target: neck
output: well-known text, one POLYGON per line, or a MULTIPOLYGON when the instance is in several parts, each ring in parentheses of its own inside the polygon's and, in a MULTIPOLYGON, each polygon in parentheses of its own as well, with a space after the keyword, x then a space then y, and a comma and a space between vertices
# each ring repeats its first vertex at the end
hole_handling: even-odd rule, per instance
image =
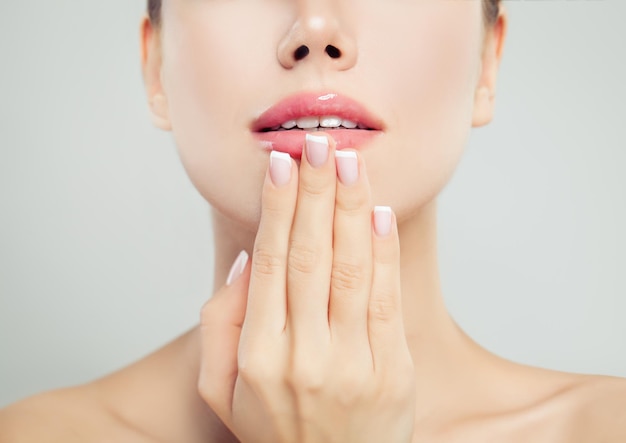
MULTIPOLYGON (((401 256, 401 280, 404 323, 407 341, 414 361, 417 393, 416 421, 422 428, 436 420, 444 410, 446 415, 467 413, 468 399, 486 398, 489 394, 502 389, 493 376, 495 366, 500 360, 473 342, 456 324, 447 312, 440 287, 437 257, 436 201, 432 201, 410 217, 400 220, 399 229, 401 256)), ((116 411, 127 422, 160 435, 185 436, 185 442, 237 442, 235 438, 199 397, 197 390, 200 352, 199 329, 195 328, 164 348, 115 376, 108 377, 99 383, 106 398, 123 399, 116 411), (150 413, 158 403, 160 413, 150 413)), ((224 284, 232 262, 242 249, 252 253, 255 233, 213 210, 213 227, 215 242, 214 292, 224 284)))
POLYGON ((468 394, 480 379, 484 376, 486 367, 494 363, 498 358, 478 345, 457 325, 448 312, 441 288, 439 273, 437 247, 437 201, 432 200, 411 217, 399 221, 399 235, 401 254, 401 278, 403 313, 405 333, 416 371, 417 401, 417 415, 426 417, 434 410, 454 410, 454 405, 461 402, 457 398, 468 394))
MULTIPOLYGON (((446 310, 441 291, 438 268, 436 219, 437 215, 436 199, 432 201, 411 217, 400 221, 398 227, 401 256, 401 280, 404 323, 407 339, 416 346, 437 335, 451 331, 451 320, 446 310)), ((417 348, 411 351, 419 351, 417 348)))

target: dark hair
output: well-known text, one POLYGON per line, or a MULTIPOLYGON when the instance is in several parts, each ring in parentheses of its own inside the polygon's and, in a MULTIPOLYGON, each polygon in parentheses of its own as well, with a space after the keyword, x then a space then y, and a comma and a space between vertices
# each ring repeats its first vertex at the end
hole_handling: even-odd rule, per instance
MULTIPOLYGON (((496 23, 499 13, 501 0, 482 0, 483 7, 484 19, 487 26, 492 26, 496 23)), ((161 0, 159 0, 160 4, 161 0)), ((150 0, 148 1, 154 1, 150 0)))
MULTIPOLYGON (((488 26, 493 25, 496 21, 499 11, 499 7, 501 0, 483 0, 483 10, 485 22, 488 26)), ((158 28, 161 24, 161 14, 162 0, 147 0, 147 5, 149 17, 153 25, 158 28)))
POLYGON ((161 23, 161 12, 162 0, 147 0, 147 4, 148 14, 151 22, 156 28, 160 27, 161 23))

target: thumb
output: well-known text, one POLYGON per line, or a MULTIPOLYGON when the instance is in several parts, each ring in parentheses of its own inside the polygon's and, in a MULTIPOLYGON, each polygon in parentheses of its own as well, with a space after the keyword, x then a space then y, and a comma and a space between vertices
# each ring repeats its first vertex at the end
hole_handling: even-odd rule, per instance
POLYGON ((243 250, 233 264, 227 281, 202 308, 200 327, 201 341, 201 362, 198 386, 199 392, 204 400, 227 426, 231 427, 231 416, 233 395, 238 372, 237 354, 241 330, 245 316, 250 275, 249 255, 243 250))

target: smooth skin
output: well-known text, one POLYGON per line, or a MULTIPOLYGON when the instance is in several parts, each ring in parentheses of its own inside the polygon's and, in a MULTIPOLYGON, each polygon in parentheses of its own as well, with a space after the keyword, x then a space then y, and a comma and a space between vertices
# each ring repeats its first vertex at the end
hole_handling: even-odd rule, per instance
POLYGON ((369 0, 211 1, 165 0, 163 12, 164 29, 156 29, 146 17, 141 22, 141 61, 151 114, 156 126, 172 132, 190 180, 212 207, 215 253, 213 296, 202 310, 202 324, 137 363, 89 384, 46 393, 19 402, 0 412, 0 442, 233 442, 298 441, 403 441, 437 443, 505 442, 574 443, 626 442, 626 384, 622 378, 573 374, 526 366, 498 357, 478 345, 459 328, 447 312, 439 280, 436 241, 436 198, 459 162, 470 128, 488 124, 493 115, 497 74, 506 33, 507 16, 504 7, 494 27, 482 26, 480 1, 387 1, 369 0), (269 154, 257 148, 248 127, 258 112, 292 92, 330 87, 359 100, 386 122, 385 134, 366 147, 359 147, 360 183, 344 188, 333 169, 333 141, 328 162, 320 169, 310 168, 306 158, 292 169, 291 183, 275 190, 268 179, 269 154), (393 207, 393 232, 384 240, 373 235, 371 225, 374 204, 393 207), (239 278, 225 285, 232 263, 243 249, 251 258, 239 278), (378 263, 389 241, 388 273, 380 286, 369 278, 386 268, 378 263), (294 48, 305 41, 311 54, 300 61, 292 57, 294 48), (342 50, 342 58, 330 59, 323 50, 330 43, 342 50), (330 254, 328 243, 331 238, 340 252, 330 254))
MULTIPOLYGON (((413 363, 404 332, 401 304, 399 244, 392 212, 382 211, 374 219, 372 199, 364 163, 357 156, 335 160, 335 142, 325 143, 313 142, 322 165, 312 166, 306 154, 299 168, 291 161, 290 181, 278 187, 272 180, 271 167, 281 167, 278 158, 273 159, 264 184, 261 220, 254 247, 248 285, 229 295, 241 305, 235 310, 241 314, 234 325, 242 325, 240 339, 237 328, 226 328, 221 320, 224 312, 210 302, 205 306, 202 324, 204 357, 201 372, 200 390, 206 401, 241 441, 253 443, 310 442, 411 442, 415 409, 415 384, 413 363), (357 182, 344 184, 339 177, 348 177, 349 161, 360 173, 357 182), (385 215, 390 215, 390 231, 386 233, 385 223, 374 224, 385 215)), ((313 139, 328 140, 324 134, 313 139)))
POLYGON ((435 398, 427 389, 420 393, 419 377, 429 365, 428 358, 413 359, 404 330, 400 292, 400 252, 395 215, 388 235, 379 236, 372 220, 372 203, 365 164, 358 155, 359 182, 346 187, 335 174, 334 144, 331 138, 328 160, 321 168, 312 168, 305 156, 299 169, 294 161, 290 165, 291 178, 286 185, 275 186, 268 169, 263 188, 263 213, 251 260, 235 261, 230 284, 224 284, 203 307, 200 326, 134 365, 87 385, 50 392, 20 402, 0 412, 0 442, 204 442, 401 442, 458 443, 494 441, 552 443, 623 442, 626 435, 626 386, 620 378, 573 375, 519 365, 484 354, 457 360, 465 365, 448 369, 442 378, 431 372, 429 382, 439 387, 435 398), (484 378, 473 375, 483 394, 470 397, 474 386, 457 384, 462 373, 481 367, 484 378), (454 407, 438 410, 423 405, 437 405, 445 396, 455 399, 454 407), (329 218, 311 218, 312 214, 324 214, 329 218), (334 220, 322 226, 314 221, 334 220), (498 400, 497 389, 505 393, 498 400))

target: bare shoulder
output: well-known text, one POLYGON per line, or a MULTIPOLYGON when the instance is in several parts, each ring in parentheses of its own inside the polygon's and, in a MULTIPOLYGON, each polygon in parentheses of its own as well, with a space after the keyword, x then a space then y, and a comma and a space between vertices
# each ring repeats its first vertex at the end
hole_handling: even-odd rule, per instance
POLYGON ((146 439, 122 423, 100 403, 87 386, 62 389, 41 394, 25 399, 0 410, 0 443, 58 443, 119 441, 148 443, 146 439))
POLYGON ((574 398, 575 409, 572 415, 572 427, 575 442, 620 443, 626 442, 626 378, 603 376, 589 376, 578 388, 571 393, 574 398))
POLYGON ((489 406, 489 411, 464 422, 443 439, 436 440, 453 443, 475 441, 505 441, 511 443, 626 443, 626 379, 614 377, 577 374, 519 365, 514 368, 522 371, 512 376, 513 371, 509 372, 504 384, 497 385, 509 403, 495 402, 489 406))
POLYGON ((617 377, 590 375, 571 374, 563 373, 562 379, 567 381, 563 388, 555 390, 553 394, 528 409, 524 415, 531 420, 526 423, 532 423, 531 428, 537 431, 535 441, 574 443, 626 443, 626 379, 617 377))
POLYGON ((0 443, 16 443, 40 441, 59 441, 63 439, 62 431, 67 429, 63 424, 69 414, 61 404, 67 396, 60 392, 49 392, 51 393, 40 394, 18 402, 0 410, 0 443))

